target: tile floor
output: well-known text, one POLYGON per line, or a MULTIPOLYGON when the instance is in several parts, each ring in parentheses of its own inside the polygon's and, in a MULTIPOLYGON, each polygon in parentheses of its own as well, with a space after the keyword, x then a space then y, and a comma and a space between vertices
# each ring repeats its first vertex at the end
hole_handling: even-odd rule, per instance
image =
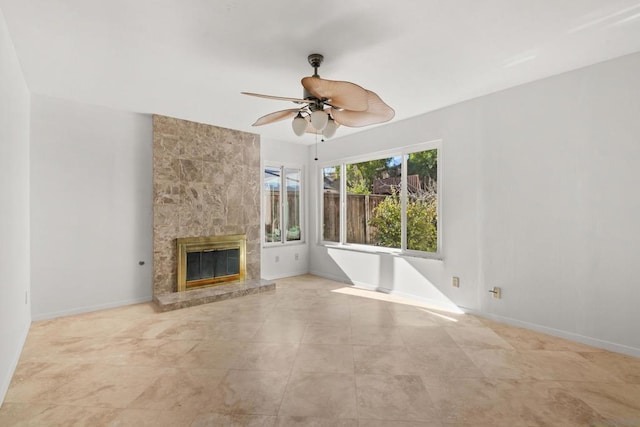
POLYGON ((446 313, 427 308, 335 292, 346 285, 311 275, 278 280, 276 291, 165 313, 156 313, 152 304, 142 304, 34 323, 0 413, 0 426, 392 426, 640 426, 640 360, 471 316, 446 313))

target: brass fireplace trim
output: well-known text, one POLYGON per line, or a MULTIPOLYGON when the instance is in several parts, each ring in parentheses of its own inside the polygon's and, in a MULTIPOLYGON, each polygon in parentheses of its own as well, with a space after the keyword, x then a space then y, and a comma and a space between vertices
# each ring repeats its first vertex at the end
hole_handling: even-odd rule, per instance
POLYGON ((212 286, 218 284, 241 280, 245 279, 246 269, 246 234, 238 234, 236 235, 217 236, 182 238, 176 239, 177 243, 177 292, 183 292, 190 288, 208 286, 212 286), (187 253, 211 250, 226 250, 229 249, 239 249, 239 274, 232 275, 188 282, 186 279, 187 253))

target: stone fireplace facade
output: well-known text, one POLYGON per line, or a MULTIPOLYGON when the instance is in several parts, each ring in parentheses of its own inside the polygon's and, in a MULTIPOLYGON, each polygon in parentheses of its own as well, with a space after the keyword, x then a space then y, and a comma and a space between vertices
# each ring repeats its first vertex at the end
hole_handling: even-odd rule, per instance
POLYGON ((177 239, 201 237, 246 234, 246 264, 245 281, 260 281, 260 144, 259 135, 157 115, 153 115, 153 152, 154 212, 153 235, 154 261, 153 288, 154 297, 177 291, 177 239))

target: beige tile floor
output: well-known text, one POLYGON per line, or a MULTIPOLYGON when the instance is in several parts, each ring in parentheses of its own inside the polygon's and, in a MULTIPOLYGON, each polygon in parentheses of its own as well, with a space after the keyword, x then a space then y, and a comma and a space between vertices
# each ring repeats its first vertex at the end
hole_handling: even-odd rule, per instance
POLYGON ((152 304, 142 304, 34 323, 0 413, 0 426, 374 426, 640 426, 640 360, 479 318, 337 292, 346 285, 311 275, 278 280, 276 291, 165 313, 155 313, 152 304))

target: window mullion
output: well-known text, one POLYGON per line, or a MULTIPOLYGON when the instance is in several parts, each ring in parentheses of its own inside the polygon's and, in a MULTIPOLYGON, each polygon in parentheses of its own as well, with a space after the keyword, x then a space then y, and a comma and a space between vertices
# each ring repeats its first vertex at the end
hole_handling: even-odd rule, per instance
POLYGON ((403 154, 401 158, 402 158, 401 169, 401 251, 406 251, 407 247, 407 194, 408 196, 407 187, 407 155, 403 154))
POLYGON ((340 163, 340 169, 341 173, 340 174, 340 244, 345 244, 347 235, 346 229, 347 225, 347 188, 346 184, 347 180, 347 170, 346 163, 340 163))
POLYGON ((281 239, 281 243, 285 244, 286 239, 287 219, 285 216, 286 214, 285 203, 288 196, 287 193, 285 172, 285 168, 281 166, 280 169, 280 189, 281 187, 280 207, 279 205, 281 223, 280 227, 281 239))

